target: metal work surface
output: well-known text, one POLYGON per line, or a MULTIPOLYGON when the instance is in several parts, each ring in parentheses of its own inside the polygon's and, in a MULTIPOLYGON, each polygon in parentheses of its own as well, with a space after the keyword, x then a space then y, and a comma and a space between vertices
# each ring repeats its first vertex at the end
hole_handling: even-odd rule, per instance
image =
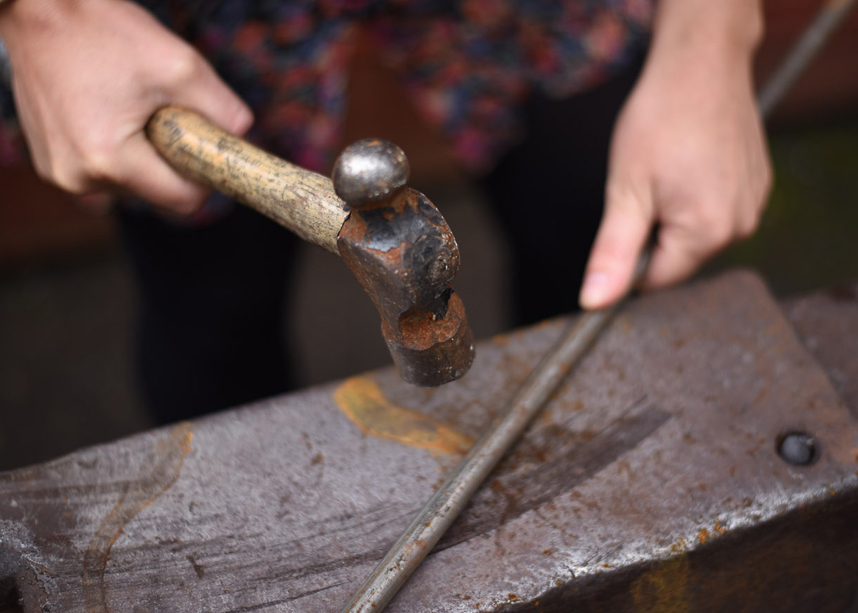
MULTIPOLYGON (((638 299, 617 318, 518 445, 387 609, 392 612, 575 611, 845 611, 858 590, 858 423, 756 277, 735 272, 711 281, 638 299), (793 431, 810 433, 818 448, 810 466, 789 466, 776 452, 780 437, 793 431)), ((50 463, 0 475, 0 581, 13 578, 26 611, 161 612, 338 611, 422 505, 566 326, 560 319, 482 343, 469 376, 432 391, 407 386, 389 369, 82 451, 50 463)))
POLYGON ((786 301, 783 305, 784 311, 805 346, 825 370, 843 399, 858 419, 858 281, 786 301))

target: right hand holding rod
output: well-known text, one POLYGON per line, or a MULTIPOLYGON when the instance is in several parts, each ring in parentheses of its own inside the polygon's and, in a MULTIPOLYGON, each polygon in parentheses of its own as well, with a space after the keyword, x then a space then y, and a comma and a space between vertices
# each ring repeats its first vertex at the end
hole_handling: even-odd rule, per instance
POLYGON ((656 223, 656 244, 642 287, 652 289, 673 285, 690 276, 709 258, 729 244, 748 237, 756 230, 771 186, 772 174, 761 118, 754 97, 750 60, 762 36, 762 11, 756 0, 660 0, 646 68, 617 120, 612 139, 604 216, 589 259, 580 301, 585 309, 600 309, 620 299, 629 290, 635 265, 656 223))

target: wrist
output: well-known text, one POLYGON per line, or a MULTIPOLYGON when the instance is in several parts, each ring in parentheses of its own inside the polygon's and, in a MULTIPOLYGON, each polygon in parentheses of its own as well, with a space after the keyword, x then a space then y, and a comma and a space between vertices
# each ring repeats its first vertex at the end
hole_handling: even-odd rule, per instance
POLYGON ((17 2, 14 0, 0 0, 0 38, 7 39, 7 37, 11 37, 16 27, 12 22, 15 20, 16 9, 18 9, 17 2))
POLYGON ((7 49, 14 63, 16 55, 16 49, 20 46, 21 42, 33 36, 54 35, 61 30, 63 24, 68 25, 68 12, 76 4, 62 0, 0 0, 0 36, 6 44, 7 49))
POLYGON ((699 68, 735 70, 737 66, 746 65, 749 69, 753 55, 762 39, 764 30, 761 3, 757 0, 660 0, 653 29, 653 38, 650 55, 663 60, 665 64, 692 60, 699 68))

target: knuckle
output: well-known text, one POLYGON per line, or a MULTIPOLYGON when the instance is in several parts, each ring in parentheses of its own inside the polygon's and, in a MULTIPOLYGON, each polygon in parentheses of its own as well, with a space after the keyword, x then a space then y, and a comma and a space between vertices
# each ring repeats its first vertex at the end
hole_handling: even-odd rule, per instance
POLYGON ((34 165, 37 175, 44 180, 55 185, 64 191, 76 195, 82 195, 86 193, 90 186, 77 157, 73 155, 53 156, 46 160, 37 160, 34 165))
POLYGON ((175 84, 182 85, 197 78, 203 70, 203 62, 199 55, 191 49, 187 48, 178 53, 174 54, 164 67, 164 75, 168 82, 175 84))
POLYGON ((722 231, 721 229, 724 225, 724 211, 717 206, 707 205, 697 206, 694 217, 694 224, 701 234, 708 236, 716 236, 722 231))
POLYGON ((736 227, 741 209, 737 204, 737 199, 726 198, 722 200, 714 200, 702 204, 697 208, 695 222, 699 234, 703 239, 704 247, 716 251, 721 249, 730 243, 736 237, 736 227))
POLYGON ((33 167, 38 177, 44 181, 54 185, 64 191, 76 195, 82 195, 86 192, 88 185, 79 165, 73 161, 77 159, 72 155, 63 155, 49 154, 45 156, 34 156, 33 161, 33 167))
POLYGON ((84 159, 84 166, 86 175, 95 183, 100 183, 111 182, 115 174, 115 170, 111 164, 112 156, 100 150, 89 152, 84 159))
POLYGON ((117 184, 127 177, 127 172, 123 172, 127 156, 125 154, 126 140, 117 124, 112 119, 95 126, 77 139, 77 153, 81 170, 93 184, 117 184))
POLYGON ((82 169, 85 175, 92 181, 97 183, 110 182, 114 181, 118 175, 115 167, 116 149, 110 139, 93 133, 82 145, 80 157, 82 161, 82 169))
POLYGON ((73 167, 69 165, 59 164, 51 168, 50 172, 44 175, 40 172, 40 176, 54 183, 64 191, 78 196, 84 195, 89 191, 90 187, 85 175, 78 167, 73 167))
POLYGON ((702 249, 710 252, 719 250, 731 242, 734 234, 731 221, 725 213, 716 209, 709 209, 702 211, 698 219, 698 230, 703 239, 701 247, 702 249))

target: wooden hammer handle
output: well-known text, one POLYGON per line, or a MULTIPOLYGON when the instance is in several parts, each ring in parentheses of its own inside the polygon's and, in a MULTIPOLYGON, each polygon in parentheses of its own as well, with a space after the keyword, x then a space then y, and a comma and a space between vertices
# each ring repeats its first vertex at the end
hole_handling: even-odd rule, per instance
POLYGON ((155 113, 146 128, 149 139, 165 159, 179 172, 204 183, 255 209, 307 240, 338 255, 337 236, 348 214, 343 202, 335 193, 330 179, 282 160, 217 127, 196 113, 176 106, 168 106, 155 113))

